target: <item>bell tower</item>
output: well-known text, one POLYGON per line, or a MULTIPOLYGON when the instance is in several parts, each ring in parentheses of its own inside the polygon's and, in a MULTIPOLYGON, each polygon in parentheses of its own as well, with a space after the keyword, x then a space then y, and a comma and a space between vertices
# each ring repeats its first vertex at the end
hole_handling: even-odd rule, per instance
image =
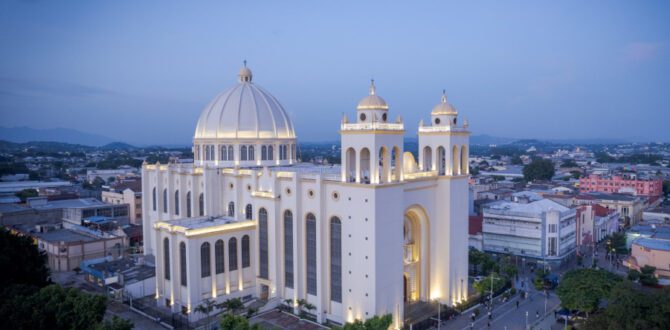
POLYGON ((340 132, 341 138, 342 182, 354 182, 364 184, 378 184, 402 181, 402 164, 404 125, 399 116, 393 123, 389 123, 388 105, 384 99, 377 95, 375 83, 371 80, 369 95, 365 97, 358 103, 355 122, 351 123, 346 115, 342 119, 340 132))
POLYGON ((457 110, 449 103, 444 90, 440 102, 432 109, 430 125, 420 123, 418 131, 419 141, 419 167, 424 171, 433 171, 438 178, 435 195, 436 212, 434 218, 430 220, 431 241, 435 250, 431 253, 430 270, 431 299, 439 299, 442 303, 453 304, 467 298, 468 240, 468 192, 469 164, 468 155, 470 134, 467 121, 460 122, 457 110))

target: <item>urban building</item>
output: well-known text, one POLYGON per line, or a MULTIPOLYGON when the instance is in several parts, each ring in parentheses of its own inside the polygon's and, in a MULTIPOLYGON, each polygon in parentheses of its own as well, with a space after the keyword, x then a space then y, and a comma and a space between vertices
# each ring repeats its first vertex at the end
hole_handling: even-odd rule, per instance
POLYGON ((142 166, 144 253, 155 256, 157 305, 186 313, 191 321, 206 316, 193 311, 206 298, 220 302, 230 298, 254 296, 275 304, 287 299, 296 302, 303 299, 316 307, 311 312, 318 322, 342 323, 392 313, 394 328, 402 327, 405 303, 416 301, 438 301, 451 305, 468 298, 468 168, 469 134, 467 122, 459 120, 457 110, 448 103, 445 94, 430 114, 430 123, 420 123, 418 162, 410 152, 403 152, 405 129, 401 119, 391 120, 388 105, 377 93, 373 81, 368 94, 358 104, 354 121, 344 116, 339 126, 341 138, 341 165, 297 164, 296 134, 291 120, 275 97, 253 83, 251 71, 245 67, 239 72, 239 84, 217 96, 203 111, 198 121, 193 140, 194 164, 146 164, 142 166))
POLYGON ((659 280, 659 284, 670 285, 670 240, 665 240, 649 238, 638 238, 632 243, 631 250, 631 255, 624 260, 623 263, 627 268, 638 270, 645 266, 651 266, 656 268, 655 275, 659 280))
POLYGON ((577 207, 576 212, 577 221, 576 228, 576 241, 577 247, 584 251, 584 248, 593 248, 595 244, 599 243, 606 237, 618 231, 620 227, 619 222, 620 216, 616 210, 607 208, 597 204, 589 204, 577 207))
POLYGON ((126 246, 126 240, 125 236, 119 236, 111 234, 97 232, 81 227, 75 229, 53 229, 34 232, 26 232, 22 233, 33 237, 37 242, 38 248, 47 254, 49 268, 54 272, 71 271, 80 266, 82 261, 104 257, 118 258, 124 254, 126 246))
POLYGON ((112 178, 115 180, 123 180, 138 177, 138 169, 128 166, 122 166, 117 169, 91 169, 87 170, 86 176, 86 180, 91 183, 96 179, 94 178, 99 178, 107 182, 112 178))
POLYGON ((132 257, 116 259, 109 257, 87 260, 81 263, 81 268, 86 277, 86 280, 95 285, 102 287, 106 287, 111 296, 122 301, 126 299, 136 299, 156 294, 155 287, 156 283, 155 274, 155 266, 146 264, 143 257, 132 257))
POLYGON ((575 195, 549 194, 545 194, 544 197, 556 202, 567 207, 576 207, 581 205, 598 204, 607 208, 615 210, 620 214, 620 224, 622 227, 627 226, 632 226, 638 223, 642 220, 642 215, 644 210, 647 206, 647 198, 628 194, 615 194, 596 192, 575 195))
POLYGON ((575 219, 576 211, 547 199, 542 199, 529 202, 520 203, 505 201, 490 204, 483 210, 483 248, 486 252, 509 254, 536 260, 546 264, 559 264, 574 254, 576 246, 575 241, 576 224, 575 219))
POLYGON ((130 180, 114 183, 102 191, 101 196, 102 201, 106 203, 118 205, 123 204, 127 204, 129 208, 128 216, 131 224, 142 224, 142 204, 141 179, 136 180, 130 180))
POLYGON ((587 177, 580 178, 579 183, 580 191, 584 193, 589 192, 620 193, 626 193, 655 198, 661 197, 663 193, 662 188, 663 180, 659 178, 649 179, 639 179, 635 173, 627 173, 629 174, 613 175, 609 176, 592 174, 587 177))

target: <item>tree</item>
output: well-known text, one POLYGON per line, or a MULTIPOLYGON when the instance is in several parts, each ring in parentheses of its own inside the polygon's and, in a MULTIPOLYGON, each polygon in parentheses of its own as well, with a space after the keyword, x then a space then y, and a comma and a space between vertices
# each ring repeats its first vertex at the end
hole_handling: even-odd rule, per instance
POLYGON ((392 323, 392 314, 386 314, 381 317, 377 315, 369 319, 364 322, 360 320, 356 320, 352 323, 346 323, 343 328, 343 330, 387 330, 392 323))
POLYGON ((649 286, 654 286, 658 284, 658 280, 655 276, 655 273, 656 267, 646 265, 642 267, 641 266, 639 279, 641 284, 649 286))
POLYGON ((627 243, 627 239, 624 233, 616 232, 611 235, 611 236, 609 240, 608 239, 610 249, 614 248, 615 249, 615 253, 620 254, 627 254, 628 252, 627 243))
POLYGON ((640 276, 640 272, 638 270, 632 269, 631 269, 628 274, 627 276, 628 280, 632 281, 636 281, 639 280, 640 276))
POLYGON ((45 286, 49 283, 49 278, 50 272, 46 264, 47 257, 44 252, 39 251, 36 245, 28 237, 14 235, 4 228, 0 228, 0 270, 0 295, 3 289, 7 288, 11 285, 24 285, 39 288, 45 286))
POLYGON ((22 202, 26 202, 27 198, 36 197, 40 196, 39 195, 38 191, 34 189, 25 189, 15 193, 15 196, 19 198, 21 201, 22 202))
POLYGON ((488 276, 477 282, 473 286, 476 291, 482 295, 488 295, 491 290, 491 284, 493 281, 493 292, 497 292, 505 286, 505 279, 496 273, 492 273, 491 276, 488 276))
POLYGON ((200 305, 196 306, 195 311, 206 315, 207 324, 206 328, 209 328, 209 320, 211 312, 213 311, 216 306, 216 302, 214 300, 210 299, 205 299, 200 305))
POLYGON ((106 320, 102 323, 95 327, 96 330, 129 330, 133 329, 134 325, 131 321, 124 319, 114 315, 111 320, 106 320))
POLYGON ((649 293, 636 288, 630 281, 624 281, 615 285, 608 296, 608 302, 607 307, 588 318, 584 325, 584 329, 670 329, 670 289, 667 288, 649 293))
POLYGON ((561 301, 561 305, 565 308, 572 310, 577 310, 588 313, 594 312, 598 306, 600 299, 606 298, 614 285, 621 281, 621 278, 614 274, 603 270, 587 269, 578 269, 567 272, 558 286, 556 292, 561 301))
POLYGON ((523 163, 522 159, 517 155, 518 156, 513 156, 511 159, 511 164, 514 165, 522 165, 523 163))
POLYGON ((239 298, 232 298, 234 299, 229 299, 215 306, 220 309, 227 309, 230 314, 236 314, 237 311, 243 308, 244 308, 244 304, 242 302, 239 298))
POLYGON ((550 180, 554 176, 555 172, 553 161, 549 160, 540 158, 534 158, 530 164, 524 166, 523 171, 524 178, 526 181, 545 180, 550 180))
POLYGON ((250 327, 247 319, 242 316, 238 316, 230 314, 222 314, 220 322, 221 329, 230 330, 242 330, 257 329, 261 328, 257 325, 250 327))

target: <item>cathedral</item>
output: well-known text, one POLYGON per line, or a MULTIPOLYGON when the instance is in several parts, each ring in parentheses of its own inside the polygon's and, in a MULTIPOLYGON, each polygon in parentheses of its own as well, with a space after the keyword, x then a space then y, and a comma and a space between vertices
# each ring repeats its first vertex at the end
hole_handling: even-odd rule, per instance
POLYGON ((378 94, 373 80, 366 95, 358 103, 354 117, 343 116, 340 125, 341 165, 317 165, 299 162, 296 134, 291 120, 277 99, 254 82, 251 70, 245 66, 239 72, 237 85, 217 95, 200 114, 193 139, 194 163, 144 164, 142 170, 144 253, 154 257, 156 268, 156 299, 159 306, 187 314, 191 322, 205 317, 194 309, 207 298, 220 302, 233 298, 266 300, 272 304, 304 300, 316 307, 311 312, 319 322, 345 323, 391 313, 395 329, 402 326, 405 305, 416 301, 437 301, 451 305, 466 299, 468 287, 468 160, 469 134, 467 122, 459 120, 458 113, 443 94, 439 103, 431 110, 429 124, 421 122, 418 129, 418 159, 403 150, 405 130, 401 117, 392 120, 388 104, 378 94))

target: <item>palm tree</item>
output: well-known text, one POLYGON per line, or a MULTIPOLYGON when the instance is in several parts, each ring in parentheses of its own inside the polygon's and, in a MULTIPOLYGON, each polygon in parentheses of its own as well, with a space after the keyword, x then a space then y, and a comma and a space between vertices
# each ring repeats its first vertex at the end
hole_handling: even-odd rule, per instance
POLYGON ((229 299, 215 306, 219 309, 227 309, 230 314, 235 314, 236 311, 243 308, 245 306, 239 298, 232 298, 234 299, 229 299))
POLYGON ((211 313, 215 307, 216 306, 216 302, 214 300, 210 299, 204 299, 202 303, 195 308, 195 311, 201 313, 206 314, 206 321, 207 319, 206 329, 210 328, 209 327, 209 318, 211 313))

